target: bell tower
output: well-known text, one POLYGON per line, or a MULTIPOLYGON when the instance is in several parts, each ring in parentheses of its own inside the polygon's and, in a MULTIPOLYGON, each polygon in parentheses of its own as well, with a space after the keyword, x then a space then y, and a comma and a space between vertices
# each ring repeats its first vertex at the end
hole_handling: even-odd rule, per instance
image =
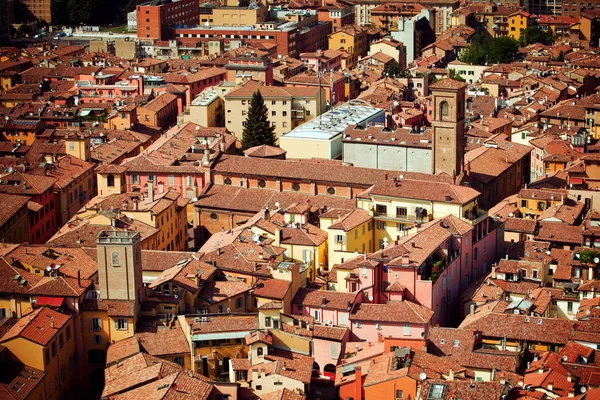
POLYGON ((434 174, 446 173, 450 176, 454 176, 460 173, 463 167, 464 159, 465 96, 465 90, 467 85, 463 82, 447 78, 439 81, 429 86, 433 111, 432 127, 433 131, 433 147, 432 170, 434 174))

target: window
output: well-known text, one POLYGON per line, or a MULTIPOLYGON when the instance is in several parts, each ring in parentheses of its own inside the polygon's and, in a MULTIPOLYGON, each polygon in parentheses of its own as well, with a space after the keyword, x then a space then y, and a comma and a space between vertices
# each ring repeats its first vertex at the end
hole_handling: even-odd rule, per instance
POLYGON ((57 344, 55 340, 51 345, 52 356, 53 358, 56 357, 57 351, 57 344))
POLYGON ((94 318, 90 319, 90 330, 93 331, 101 331, 102 329, 102 320, 99 318, 94 318))
POLYGON ((45 349, 44 356, 46 366, 47 365, 50 363, 50 356, 49 349, 45 349))
POLYGON ((429 389, 429 391, 427 395, 427 399, 430 400, 441 400, 445 398, 446 389, 446 385, 444 384, 432 384, 429 389))
POLYGON ((572 313, 573 311, 573 302, 568 302, 567 305, 567 309, 568 313, 572 313))
POLYGON ((258 347, 257 350, 257 356, 262 357, 263 355, 263 349, 262 347, 258 347))
POLYGON ((107 177, 107 186, 110 187, 114 187, 115 185, 115 180, 114 175, 110 174, 107 177))
POLYGON ((376 322, 376 329, 380 330, 381 328, 381 322, 376 322))
POLYGON ((140 178, 138 174, 131 174, 130 177, 130 183, 133 184, 140 184, 140 178))
POLYGON ((69 149, 70 151, 74 151, 75 149, 75 145, 72 141, 70 144, 69 142, 69 149))
POLYGON ((405 207, 396 207, 396 217, 399 218, 405 218, 407 215, 407 208, 405 207))
POLYGON ((277 319, 273 319, 273 328, 275 329, 279 329, 279 320, 277 319))
POLYGON ((262 385, 256 385, 256 390, 260 391, 261 389, 262 391, 262 385))
POLYGON ((242 105, 246 105, 246 100, 242 100, 241 103, 242 105))
POLYGON ((128 323, 126 319, 124 318, 119 318, 115 320, 115 329, 120 330, 127 330, 128 328, 128 323))
POLYGON ((404 323, 403 330, 403 335, 408 335, 406 336, 410 335, 410 323, 404 323))
POLYGON ((314 320, 317 322, 321 321, 320 320, 320 314, 319 310, 315 310, 314 313, 314 320))
POLYGON ((397 389, 396 392, 396 400, 400 400, 403 399, 403 391, 397 389))
POLYGON ((67 326, 66 331, 66 341, 69 341, 71 337, 71 330, 70 326, 67 326))
POLYGON ((337 359, 339 356, 339 346, 337 343, 333 343, 332 345, 331 343, 331 356, 329 356, 333 359, 337 359))
POLYGON ((476 260, 477 260, 478 252, 478 248, 474 248, 473 253, 473 259, 476 260))
POLYGON ((111 263, 113 267, 118 267, 119 265, 119 255, 117 251, 113 251, 111 254, 111 263))
POLYGON ((356 320, 358 321, 355 321, 355 326, 356 328, 360 328, 361 325, 360 320, 356 320))
POLYGON ((265 327, 271 327, 271 318, 269 317, 265 317, 265 327))
POLYGON ((285 117, 287 116, 287 111, 282 111, 282 116, 285 117))
POLYGON ((218 308, 218 313, 223 313, 224 307, 223 305, 219 305, 218 308))
POLYGON ((93 343, 96 344, 102 344, 102 336, 100 335, 94 335, 93 338, 93 343))
POLYGON ((459 347, 460 343, 460 341, 458 340, 454 340, 453 346, 455 347, 459 347))
POLYGON ((182 366, 184 366, 184 357, 180 356, 178 356, 174 358, 174 362, 179 365, 182 366))
POLYGON ((258 186, 261 188, 265 188, 266 186, 266 181, 261 179, 261 180, 258 181, 258 186))
POLYGON ((272 111, 271 114, 271 116, 276 116, 276 111, 272 111))
POLYGON ((271 103, 271 105, 276 105, 276 101, 274 100, 272 100, 271 103))
POLYGON ((385 230, 386 228, 386 222, 384 221, 376 221, 377 225, 377 229, 380 230, 385 230))
POLYGON ((64 346, 64 336, 62 332, 59 335, 59 347, 61 350, 64 346))
POLYGON ((335 236, 336 242, 336 243, 343 244, 344 242, 344 236, 342 235, 337 235, 335 236))
POLYGON ((380 215, 386 216, 387 214, 387 206, 385 205, 376 205, 375 215, 378 216, 382 216, 380 215))
POLYGON ((175 184, 174 180, 174 176, 173 175, 169 175, 168 178, 168 183, 169 185, 173 185, 175 184))
POLYGON ((242 300, 244 299, 242 297, 238 297, 236 300, 235 304, 237 309, 242 308, 243 304, 242 300))
POLYGON ((449 115, 449 105, 447 101, 442 101, 440 104, 440 115, 441 117, 445 117, 449 115))
POLYGON ((156 176, 154 175, 148 175, 147 179, 149 183, 150 182, 155 183, 156 179, 156 176))

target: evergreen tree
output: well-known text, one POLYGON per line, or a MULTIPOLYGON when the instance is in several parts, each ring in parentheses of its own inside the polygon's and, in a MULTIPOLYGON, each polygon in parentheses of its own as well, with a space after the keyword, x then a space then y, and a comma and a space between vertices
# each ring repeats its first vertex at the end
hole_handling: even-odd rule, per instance
POLYGON ((264 102, 264 100, 259 90, 257 90, 254 94, 249 107, 242 137, 242 151, 252 147, 266 144, 267 145, 275 146, 277 139, 274 130, 268 119, 268 110, 264 102))

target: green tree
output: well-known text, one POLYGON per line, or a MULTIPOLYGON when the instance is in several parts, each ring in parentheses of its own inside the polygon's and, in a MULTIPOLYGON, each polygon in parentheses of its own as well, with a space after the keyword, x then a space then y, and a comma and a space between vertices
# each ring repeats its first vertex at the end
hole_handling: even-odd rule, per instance
POLYGON ((455 69, 449 69, 449 76, 452 80, 453 79, 460 81, 465 82, 465 79, 457 73, 455 69))
POLYGON ((401 68, 398 62, 394 59, 392 59, 386 66, 384 70, 384 74, 388 74, 388 76, 393 77, 399 76, 402 73, 401 68))
POLYGON ((68 0, 53 0, 51 3, 51 16, 53 25, 61 25, 69 23, 69 14, 67 8, 68 4, 68 0))
POLYGON ((242 136, 242 151, 252 147, 266 144, 273 146, 276 144, 276 137, 273 125, 272 127, 268 119, 268 110, 264 102, 264 100, 259 90, 257 90, 254 94, 249 107, 242 136))
POLYGON ((94 4, 93 0, 68 0, 67 8, 69 24, 73 24, 88 23, 92 17, 94 10, 94 4))
POLYGON ((480 36, 476 36, 471 43, 469 47, 461 53, 460 60, 466 63, 471 64, 481 65, 503 63, 509 63, 513 61, 515 56, 519 49, 519 44, 516 40, 509 37, 485 38, 480 36))
POLYGON ((539 43, 545 45, 550 45, 554 44, 554 38, 552 30, 549 29, 545 31, 538 26, 530 26, 522 31, 519 38, 519 43, 521 47, 524 47, 533 44, 539 43))

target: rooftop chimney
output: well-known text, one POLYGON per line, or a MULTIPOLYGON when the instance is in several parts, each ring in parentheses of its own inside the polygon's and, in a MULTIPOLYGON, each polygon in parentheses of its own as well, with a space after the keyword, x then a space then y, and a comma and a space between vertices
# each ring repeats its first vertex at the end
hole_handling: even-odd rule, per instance
POLYGON ((208 165, 209 163, 210 150, 209 149, 205 149, 204 151, 202 163, 204 164, 202 165, 208 165))
POLYGON ((147 187, 148 196, 148 200, 150 203, 154 202, 154 191, 153 182, 149 181, 148 180, 147 187))

